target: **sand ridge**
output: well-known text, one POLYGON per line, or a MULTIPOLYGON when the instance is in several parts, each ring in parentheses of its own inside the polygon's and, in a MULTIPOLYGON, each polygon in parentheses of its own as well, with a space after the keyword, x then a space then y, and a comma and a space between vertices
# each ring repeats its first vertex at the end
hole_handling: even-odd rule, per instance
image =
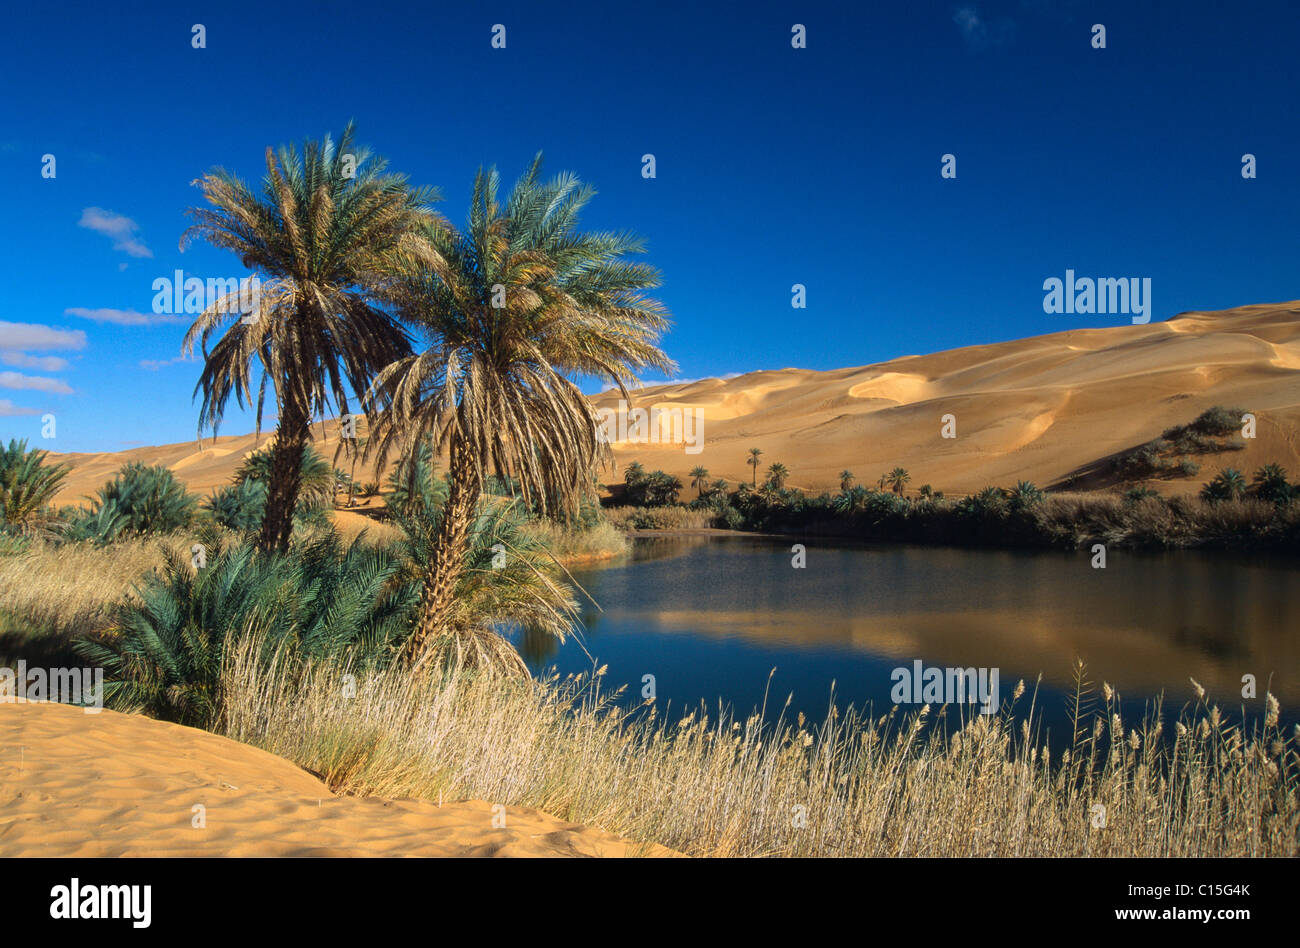
POLYGON ((674 855, 662 847, 640 846, 599 829, 566 822, 534 809, 511 806, 505 809, 505 828, 494 828, 492 803, 476 800, 443 803, 336 796, 320 780, 282 758, 210 733, 138 716, 46 703, 0 703, 0 856, 597 856, 674 855), (195 806, 203 807, 204 828, 194 827, 195 806))

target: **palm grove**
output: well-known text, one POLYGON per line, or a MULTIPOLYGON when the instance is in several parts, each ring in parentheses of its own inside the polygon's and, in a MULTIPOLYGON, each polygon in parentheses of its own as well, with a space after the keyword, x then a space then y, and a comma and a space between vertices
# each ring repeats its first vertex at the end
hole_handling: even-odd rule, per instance
POLYGON ((539 154, 504 199, 496 169, 480 170, 474 181, 468 220, 460 230, 433 209, 440 192, 413 186, 355 140, 351 124, 339 137, 266 151, 266 174, 259 194, 230 172, 215 168, 198 181, 208 205, 195 208, 181 245, 198 238, 234 252, 263 281, 256 311, 241 315, 231 296, 215 301, 198 317, 185 338, 186 353, 201 347, 204 365, 194 393, 201 401, 200 428, 217 432, 230 400, 255 409, 260 430, 269 387, 277 412, 266 499, 257 545, 264 557, 288 553, 312 419, 334 411, 347 416, 356 404, 371 422, 364 452, 381 466, 392 456, 408 459, 426 445, 449 459, 447 495, 435 517, 415 620, 402 652, 418 665, 452 618, 485 482, 492 475, 518 485, 523 502, 544 515, 572 515, 593 484, 593 473, 610 459, 597 435, 598 418, 572 377, 599 376, 624 390, 644 368, 674 368, 657 344, 668 323, 664 307, 647 293, 660 283, 656 268, 629 258, 643 249, 640 239, 625 233, 581 231, 578 216, 596 192, 571 173, 544 179, 539 154))

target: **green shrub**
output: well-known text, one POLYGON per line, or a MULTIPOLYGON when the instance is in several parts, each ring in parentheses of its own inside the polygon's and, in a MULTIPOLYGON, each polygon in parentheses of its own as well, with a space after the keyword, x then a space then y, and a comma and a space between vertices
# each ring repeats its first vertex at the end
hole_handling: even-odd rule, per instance
POLYGON ((263 520, 268 491, 266 483, 260 480, 247 479, 216 489, 203 503, 215 522, 228 529, 243 532, 258 530, 263 520))
POLYGON ((149 466, 133 461, 121 469, 116 477, 99 489, 97 497, 92 499, 91 517, 111 521, 114 513, 122 517, 122 523, 107 539, 120 535, 170 532, 189 526, 197 506, 197 498, 190 494, 169 468, 162 466, 149 466))
POLYGON ((1218 502, 1228 500, 1238 500, 1244 497, 1247 485, 1244 477, 1237 469, 1226 468, 1217 475, 1211 481, 1204 485, 1201 494, 1202 499, 1211 502, 1218 502))
POLYGON ((268 648, 287 649, 291 656, 316 657, 357 649, 364 658, 378 658, 405 637, 417 590, 392 582, 401 570, 402 563, 391 554, 356 540, 346 546, 333 531, 282 554, 257 552, 250 538, 231 539, 207 530, 201 537, 207 550, 206 566, 196 570, 187 556, 168 549, 163 574, 148 577, 137 598, 118 606, 111 629, 101 637, 79 643, 80 653, 106 670, 105 696, 116 706, 140 709, 154 717, 200 727, 210 727, 220 709, 219 676, 225 654, 238 640, 252 632, 266 637, 268 648))
POLYGON ((23 526, 37 513, 48 505, 71 469, 66 465, 45 465, 47 452, 39 449, 28 450, 26 441, 10 440, 8 446, 0 449, 0 524, 12 527, 23 526))
MULTIPOLYGON (((304 446, 300 463, 300 480, 298 502, 308 508, 327 507, 332 501, 337 482, 335 468, 309 444, 304 446)), ((237 485, 249 481, 257 481, 269 486, 272 461, 272 448, 268 447, 248 455, 237 470, 233 480, 237 485)))
POLYGON ((97 505, 90 510, 70 507, 63 508, 60 514, 63 523, 62 534, 65 539, 78 542, 89 542, 100 547, 119 538, 123 533, 127 523, 127 517, 119 508, 115 500, 97 505))
POLYGON ((416 448, 398 462, 388 478, 389 493, 387 503, 388 511, 396 518, 411 521, 434 519, 447 497, 449 489, 446 479, 437 474, 437 465, 429 439, 421 439, 416 448))

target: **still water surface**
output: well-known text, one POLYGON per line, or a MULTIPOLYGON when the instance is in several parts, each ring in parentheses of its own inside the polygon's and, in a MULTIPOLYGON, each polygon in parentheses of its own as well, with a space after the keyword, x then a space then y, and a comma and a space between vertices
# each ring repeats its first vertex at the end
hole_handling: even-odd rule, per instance
POLYGON ((627 685, 630 698, 639 700, 644 675, 654 674, 658 702, 681 710, 724 701, 743 715, 762 704, 772 669, 769 709, 792 694, 791 709, 821 720, 834 682, 837 703, 872 704, 878 714, 891 708, 892 670, 920 659, 926 666, 997 667, 1004 700, 1022 677, 1030 687, 1042 673, 1038 702, 1051 729, 1063 728, 1073 660, 1085 660, 1090 678, 1118 689, 1126 718, 1140 718, 1145 704, 1163 692, 1166 712, 1177 712, 1193 696, 1189 678, 1196 678, 1225 710, 1255 716, 1268 683, 1282 702, 1284 722, 1300 718, 1300 560, 1185 552, 1158 554, 1112 552, 1106 570, 1090 568, 1090 553, 1030 553, 901 546, 847 546, 807 539, 807 568, 792 569, 791 541, 725 536, 638 539, 630 557, 573 573, 599 606, 584 609, 582 641, 560 646, 525 635, 515 638, 534 673, 591 671, 592 663, 608 665, 607 686, 627 685), (1241 677, 1249 672, 1260 682, 1258 699, 1243 701, 1241 677))

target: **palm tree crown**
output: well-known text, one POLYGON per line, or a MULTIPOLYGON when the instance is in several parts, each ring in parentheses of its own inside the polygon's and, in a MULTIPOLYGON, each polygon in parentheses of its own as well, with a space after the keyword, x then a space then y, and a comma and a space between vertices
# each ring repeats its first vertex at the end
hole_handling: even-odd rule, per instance
POLYGON ((609 378, 625 394, 641 369, 676 370, 657 344, 669 321, 664 307, 645 292, 660 283, 654 267, 625 258, 642 250, 642 241, 627 233, 577 231, 578 215, 596 192, 568 172, 543 182, 539 153, 503 205, 498 199, 499 177, 495 169, 478 171, 465 232, 434 224, 425 233, 433 254, 409 253, 394 274, 389 296, 402 318, 428 341, 424 350, 397 359, 378 374, 366 400, 381 410, 372 427, 371 445, 382 464, 388 453, 427 435, 450 456, 450 489, 421 601, 420 621, 407 655, 418 660, 434 636, 447 633, 456 580, 463 569, 470 525, 488 474, 517 479, 525 502, 544 512, 574 513, 591 487, 593 469, 611 459, 608 447, 598 436, 599 419, 571 375, 609 378))
POLYGON ((891 487, 894 493, 901 495, 911 478, 911 474, 901 467, 896 467, 885 476, 885 480, 891 487))
POLYGON ((709 471, 702 466, 697 466, 690 471, 691 484, 697 488, 698 496, 702 497, 705 486, 709 477, 709 471))
POLYGON ((365 392, 375 372, 410 351, 405 331, 377 304, 380 286, 397 252, 419 252, 420 230, 437 224, 428 204, 439 197, 434 190, 409 188, 405 176, 385 172, 386 162, 355 142, 354 125, 348 124, 336 145, 332 139, 266 150, 266 172, 260 196, 230 172, 217 167, 197 181, 209 206, 190 209, 193 223, 181 238, 182 249, 196 236, 237 254, 243 264, 264 278, 255 310, 241 317, 233 294, 211 302, 189 329, 183 345, 187 354, 200 344, 205 362, 194 394, 202 393, 199 427, 218 428, 231 395, 242 406, 255 406, 259 431, 268 379, 278 406, 276 451, 261 545, 287 548, 300 450, 310 438, 309 419, 332 405, 346 414, 350 395, 365 392), (209 339, 224 327, 223 335, 209 351, 209 339), (251 377, 255 366, 261 371, 256 388, 251 377))
POLYGON ((372 438, 381 459, 414 436, 430 433, 441 450, 458 441, 467 449, 480 480, 494 468, 502 475, 518 477, 525 501, 572 510, 589 485, 592 468, 609 457, 608 448, 596 438, 597 416, 569 374, 606 377, 624 392, 643 368, 673 372, 676 366, 656 345, 669 320, 662 305, 644 293, 659 284, 659 272, 648 264, 623 259, 642 250, 642 241, 626 233, 577 233, 578 214, 596 192, 567 172, 543 183, 540 153, 514 188, 504 207, 498 202, 499 176, 494 168, 477 174, 465 233, 435 224, 425 234, 436 256, 410 255, 392 290, 401 316, 429 341, 425 350, 399 359, 380 372, 371 390, 371 402, 382 409, 372 438))

